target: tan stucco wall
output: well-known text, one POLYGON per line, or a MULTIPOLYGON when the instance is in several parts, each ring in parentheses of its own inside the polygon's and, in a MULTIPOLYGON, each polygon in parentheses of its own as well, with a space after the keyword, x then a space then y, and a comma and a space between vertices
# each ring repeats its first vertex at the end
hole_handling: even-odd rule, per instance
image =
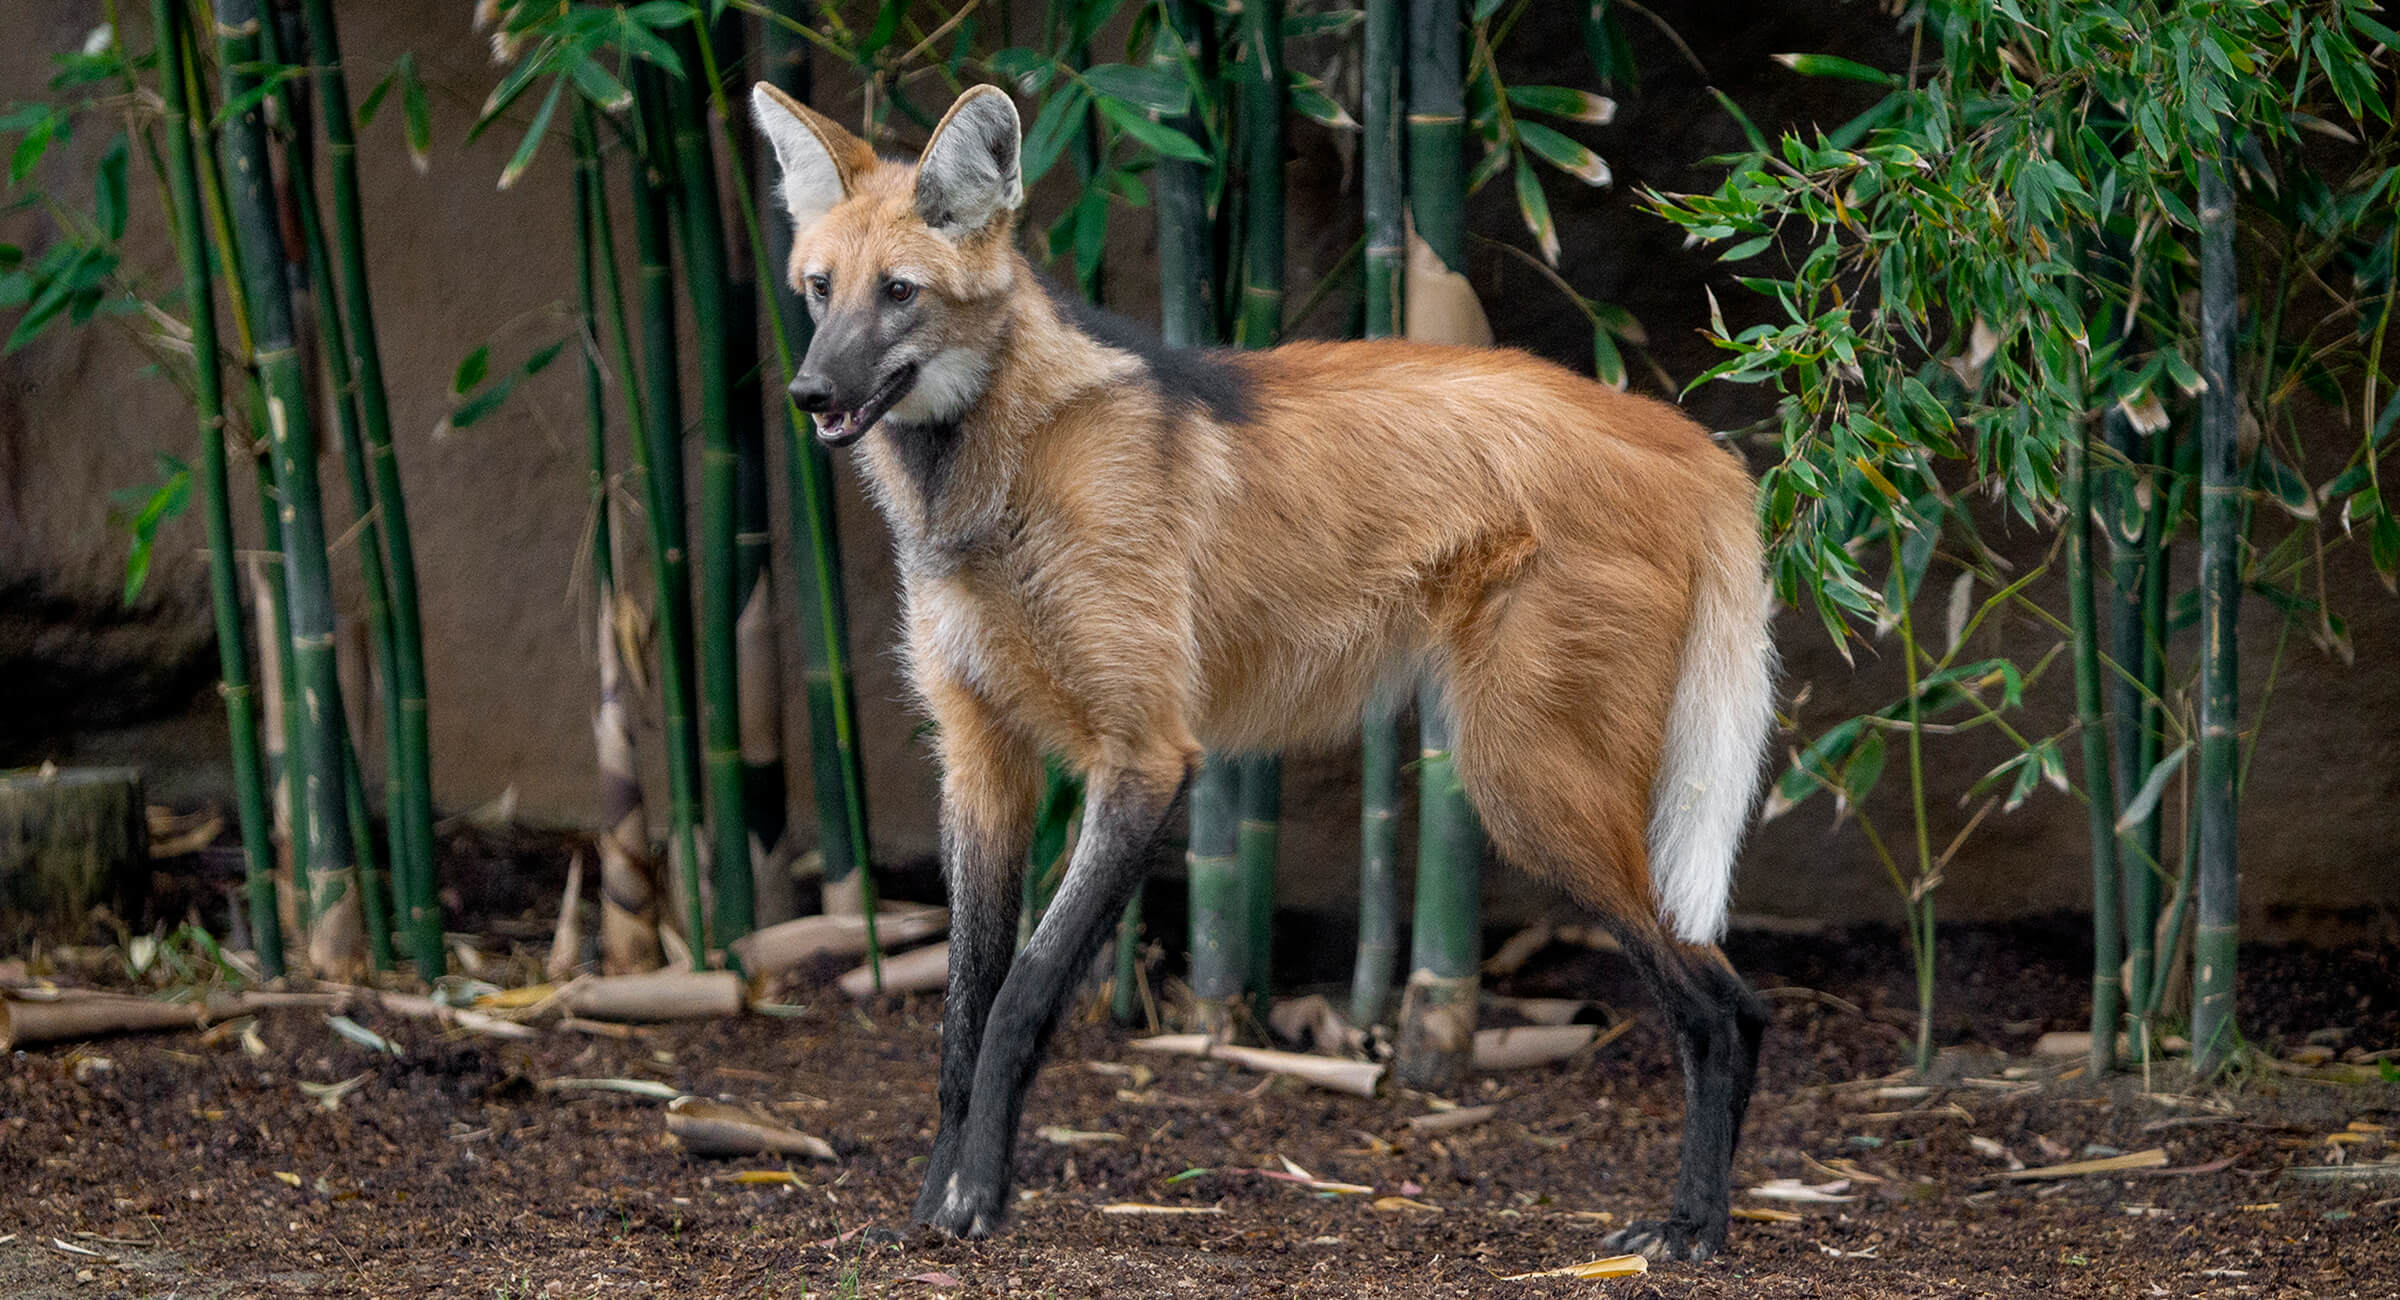
MULTIPOLYGON (((587 524, 579 379, 566 361, 527 385, 498 417, 437 439, 453 366, 478 343, 495 342, 496 367, 559 335, 574 291, 566 153, 551 147, 510 193, 492 185, 517 136, 504 127, 469 147, 460 140, 494 77, 459 3, 397 2, 342 7, 355 87, 371 83, 403 49, 413 49, 432 91, 436 147, 428 176, 408 166, 390 110, 369 129, 362 161, 377 302, 423 583, 438 800, 451 809, 483 803, 514 787, 522 816, 577 825, 593 818, 587 587, 577 566, 587 524)), ((124 536, 105 519, 109 491, 151 480, 153 453, 196 455, 189 410, 117 323, 52 334, 0 366, 0 663, 82 665, 71 715, 90 725, 48 730, 0 715, 0 759, 136 759, 165 797, 211 794, 225 785, 197 518, 169 526, 140 606, 108 617, 120 581, 124 536)), ((2250 787, 2245 895, 2259 919, 2306 929, 2328 912, 2400 907, 2400 611, 2353 550, 2340 552, 2328 588, 2350 617, 2358 664, 2345 668, 2293 635, 2275 671, 2278 630, 2257 601, 2244 639, 2246 700, 2277 675, 2250 787)), ((1703 184, 1681 161, 1734 147, 1735 138, 1696 82, 1666 59, 1600 142, 1617 167, 1618 189, 1586 198, 1557 191, 1569 278, 1596 298, 1629 306, 1648 324, 1660 363, 1681 376, 1707 365, 1699 284, 1715 273, 1630 203, 1635 186, 1703 184)), ((888 541, 843 468, 841 504, 875 838, 886 859, 932 853, 934 776, 898 698, 888 541)), ((1946 919, 2077 909, 2088 900, 2081 805, 2047 790, 2017 815, 1990 819, 1947 870, 1940 903, 1946 919)), ((1763 829, 1747 858, 1739 909, 1842 919, 1896 915, 1889 885, 1853 828, 1832 829, 1822 801, 1763 829)), ((1820 85, 1796 86, 1763 57, 1777 48, 1833 48, 1829 23, 1870 45, 1882 37, 1874 11, 1828 4, 1765 10, 1710 34, 1718 79, 1766 123, 1833 115, 1846 103, 1820 85)), ((1293 765, 1287 798, 1287 889, 1294 902, 1340 908, 1355 840, 1354 763, 1336 756, 1293 765)), ((1889 648, 1871 646, 1851 670, 1810 619, 1786 617, 1781 642, 1802 722, 1811 728, 1898 693, 1889 648)), ((1334 151, 1316 128, 1300 128, 1291 178, 1296 201, 1291 300, 1296 304, 1349 243, 1334 151)), ((1476 265, 1501 338, 1573 361, 1589 353, 1579 320, 1524 268, 1487 254, 1476 265)), ((39 0, 20 9, 0 59, 0 100, 38 93, 51 51, 81 44, 90 6, 39 0)), ((1982 739, 1931 740, 1937 846, 1965 820, 1956 795, 2001 755, 1982 739)), ((1151 316, 1146 214, 1113 222, 1111 286, 1130 315, 1151 316)), ((149 176, 134 167, 135 262, 153 287, 174 282, 149 176)), ((1583 80, 1578 43, 1519 38, 1528 80, 1583 80)), ((1731 428, 1757 415, 1756 392, 1708 390, 1690 403, 1704 423, 1731 428)), ((1872 813, 1896 840, 1908 823, 1897 762, 1872 813)), ((2064 725, 2064 668, 2043 682, 2028 727, 2064 725)), ((1519 235, 1504 194, 1478 199, 1474 225, 1500 239, 1519 235)), ((1495 890, 1494 911, 1514 915, 1552 905, 1521 882, 1495 890)), ((38 221, 0 218, 0 240, 38 244, 38 221)), ((60 151, 87 163, 105 141, 95 130, 60 151)), ((1984 635, 2031 639, 2040 629, 2005 617, 1984 635)), ((254 537, 255 509, 240 475, 236 519, 254 537)), ((344 565, 343 609, 358 613, 353 566, 344 565)), ((1307 323, 1313 333, 1339 330, 1339 305, 1307 323)), ((787 717, 787 753, 802 749, 797 705, 787 717)), ((328 495, 343 498, 337 462, 327 460, 328 495)))

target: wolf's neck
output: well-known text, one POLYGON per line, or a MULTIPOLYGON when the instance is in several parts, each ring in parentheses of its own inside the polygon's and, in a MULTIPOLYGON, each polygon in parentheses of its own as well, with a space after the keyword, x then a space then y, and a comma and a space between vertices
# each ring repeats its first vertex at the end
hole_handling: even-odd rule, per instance
POLYGON ((870 442, 868 464, 878 503, 896 533, 904 563, 921 571, 942 571, 1007 531, 1011 504, 1022 494, 1019 480, 1063 411, 1087 395, 1138 376, 1138 361, 1092 337, 1063 316, 1044 293, 1031 267, 1019 259, 1005 312, 978 355, 953 362, 955 375, 973 375, 975 383, 955 385, 946 418, 909 418, 898 409, 870 442))

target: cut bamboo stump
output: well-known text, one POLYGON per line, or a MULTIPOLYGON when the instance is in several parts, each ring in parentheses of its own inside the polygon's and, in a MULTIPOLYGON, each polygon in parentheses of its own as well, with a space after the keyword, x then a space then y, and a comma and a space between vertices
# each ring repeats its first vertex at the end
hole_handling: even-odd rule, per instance
POLYGON ((78 940, 93 906, 106 904, 130 923, 136 923, 148 890, 148 830, 140 771, 130 767, 45 769, 0 775, 0 918, 0 943, 12 948, 35 936, 66 942, 78 940))

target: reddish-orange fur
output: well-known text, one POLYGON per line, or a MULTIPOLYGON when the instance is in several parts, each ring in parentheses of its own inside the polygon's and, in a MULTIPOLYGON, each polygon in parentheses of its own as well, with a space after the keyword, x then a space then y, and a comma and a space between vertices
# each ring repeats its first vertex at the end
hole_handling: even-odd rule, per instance
MULTIPOLYGON (((1262 753, 1348 743, 1367 705, 1430 678, 1448 691, 1460 776, 1505 857, 1564 886, 1655 959, 1647 970, 1724 1079, 1739 1075, 1739 1095, 1711 1093, 1712 1123, 1739 1124, 1757 1026, 1729 1009, 1748 995, 1705 942, 1722 919, 1723 885, 1678 928, 1651 869, 1654 805, 1749 794, 1763 730, 1768 656, 1752 483, 1736 459, 1667 403, 1619 393, 1522 352, 1393 342, 1309 342, 1225 357, 1248 397, 1238 420, 1164 390, 1140 356, 1107 345, 1063 318, 1015 247, 1013 211, 962 234, 932 230, 915 205, 917 167, 879 160, 827 120, 785 102, 841 170, 839 193, 795 202, 794 283, 830 283, 821 313, 869 313, 894 275, 922 284, 912 357, 929 377, 859 447, 901 553, 909 674, 938 726, 954 896, 979 871, 1014 872, 1033 819, 1045 751, 1090 773, 1094 804, 1151 807, 1183 782, 1203 750, 1262 753), (1655 791, 1682 696, 1708 697, 1710 663, 1741 663, 1727 678, 1755 718, 1727 728, 1686 791, 1655 791), (913 459, 898 419, 955 422, 938 475, 913 459)), ((1704 1253, 1723 1239, 1725 1136, 1687 1166, 1674 1229, 1635 1248, 1704 1253)), ((985 1231, 996 1174, 939 1145, 920 1216, 962 1231, 985 1231)), ((965 1013, 955 965, 953 1033, 981 1035, 983 1002, 965 1013)), ((968 1113, 945 1063, 945 1139, 968 1113)), ((1709 869, 1731 871, 1729 844, 1709 869)))

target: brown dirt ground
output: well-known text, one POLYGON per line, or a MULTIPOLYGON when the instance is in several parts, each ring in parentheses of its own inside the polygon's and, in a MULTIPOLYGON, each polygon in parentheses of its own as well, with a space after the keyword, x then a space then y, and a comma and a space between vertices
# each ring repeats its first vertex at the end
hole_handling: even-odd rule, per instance
MULTIPOLYGON (((1492 1122, 1435 1138, 1414 1136, 1405 1121, 1430 1109, 1422 1093, 1357 1100, 1206 1063, 1129 1052, 1126 1033, 1089 1019, 1070 1026, 1033 1093, 1027 1122, 1123 1136, 1071 1147, 1028 1134, 1017 1163, 1023 1199, 1007 1236, 973 1244, 934 1238, 905 1223, 932 1123, 939 1000, 921 997, 854 1007, 822 981, 791 991, 798 1015, 649 1028, 626 1040, 559 1032, 528 1043, 445 1037, 428 1022, 355 1011, 403 1050, 397 1059, 353 1046, 310 1010, 260 1015, 255 1055, 234 1035, 172 1034, 21 1051, 0 1060, 0 1295, 34 1298, 125 1296, 1512 1296, 2393 1296, 2400 1286, 2400 1175, 2313 1183, 2286 1171, 2328 1161, 2325 1135, 2353 1122, 2390 1127, 2340 1151, 2353 1166, 2400 1150, 2400 1086, 2319 1082, 2261 1069, 2235 1089, 2187 1099, 2170 1066, 2094 1089, 2067 1065, 2018 1057, 2043 1030, 2075 1027, 2089 970, 2064 922, 1945 933, 1941 1082, 1924 1095, 1875 1092, 1904 1062, 1909 983, 1897 939, 1872 929, 1803 938, 1737 934, 1733 954, 1777 1010, 1736 1183, 1833 1177, 1816 1162, 1855 1161, 1854 1201, 1793 1205, 1740 1195, 1736 1204, 1797 1210, 1799 1222, 1738 1222, 1725 1258, 1611 1282, 1500 1279, 1594 1258, 1607 1222, 1657 1211, 1672 1181, 1682 1093, 1665 1037, 1614 958, 1556 947, 1510 982, 1515 993, 1590 992, 1637 1023, 1609 1045, 1562 1064, 1475 1081, 1452 1099, 1498 1107, 1492 1122), (836 1165, 693 1159, 664 1136, 659 1103, 618 1094, 539 1091, 537 1081, 565 1076, 635 1077, 758 1107, 833 1141, 836 1165), (2156 1173, 2010 1183, 1975 1136, 2029 1164, 2162 1146, 2169 1167, 2156 1173), (1332 1197, 1249 1172, 1285 1159, 1375 1194, 1332 1197), (1099 1208, 1126 1199, 1208 1209, 1185 1217, 1117 1217, 1099 1208), (298 1086, 352 1079, 358 1085, 330 1109, 298 1086), (787 1168, 797 1184, 743 1184, 736 1172, 787 1168), (1977 1083, 2014 1069, 2028 1086, 2012 1092, 1977 1083), (1374 1209, 1375 1198, 1403 1194, 1432 1209, 1374 1209)), ((2327 1028, 2370 1050, 2400 1043, 2400 962, 2389 945, 2346 952, 2246 950, 2243 1018, 2258 1043, 2288 1048, 2327 1028)))

